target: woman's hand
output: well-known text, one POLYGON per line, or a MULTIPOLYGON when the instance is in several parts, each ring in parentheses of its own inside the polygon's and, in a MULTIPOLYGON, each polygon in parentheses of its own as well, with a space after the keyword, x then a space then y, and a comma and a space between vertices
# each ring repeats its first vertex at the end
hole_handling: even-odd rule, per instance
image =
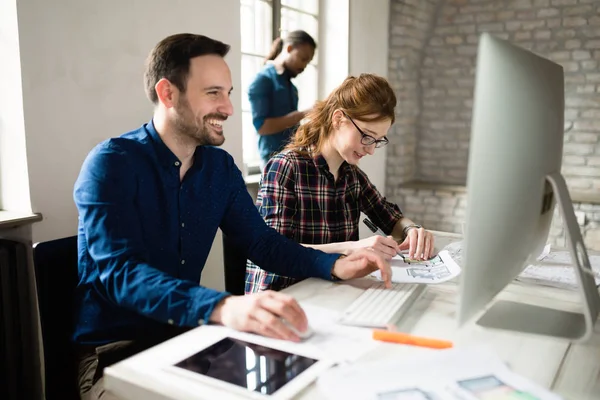
POLYGON ((424 229, 423 227, 419 228, 414 227, 408 230, 406 238, 399 246, 399 250, 409 250, 408 254, 408 258, 418 260, 426 260, 432 257, 434 250, 434 237, 432 233, 424 229))
POLYGON ((360 249, 367 249, 375 252, 387 261, 391 260, 395 256, 397 255, 400 250, 398 243, 390 236, 386 237, 375 235, 364 239, 353 242, 349 242, 351 247, 350 252, 360 249))

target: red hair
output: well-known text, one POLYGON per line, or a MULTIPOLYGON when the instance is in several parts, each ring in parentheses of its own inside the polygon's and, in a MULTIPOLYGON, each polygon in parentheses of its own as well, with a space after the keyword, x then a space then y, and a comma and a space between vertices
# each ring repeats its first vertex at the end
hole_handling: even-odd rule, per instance
POLYGON ((357 77, 351 76, 345 79, 343 83, 331 92, 325 100, 317 102, 307 116, 308 121, 300 126, 285 149, 305 153, 310 149, 315 153, 320 153, 332 130, 332 119, 334 111, 340 108, 352 119, 368 122, 390 119, 393 125, 395 118, 395 107, 397 102, 395 94, 389 83, 385 78, 372 74, 362 74, 357 77))

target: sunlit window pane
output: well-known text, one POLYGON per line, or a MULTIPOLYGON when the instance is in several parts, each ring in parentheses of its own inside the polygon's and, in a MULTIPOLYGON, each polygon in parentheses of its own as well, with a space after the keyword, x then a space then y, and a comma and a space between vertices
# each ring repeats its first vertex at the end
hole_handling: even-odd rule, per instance
MULTIPOLYGON (((257 145, 257 134, 253 125, 250 111, 251 109, 248 98, 248 87, 262 68, 264 64, 264 57, 268 54, 272 44, 273 12, 272 1, 266 0, 241 0, 241 38, 242 66, 241 70, 242 108, 243 157, 244 163, 248 166, 258 165, 260 161, 257 145)), ((319 0, 281 0, 280 19, 281 36, 285 37, 290 31, 301 29, 310 34, 314 39, 318 40, 318 16, 319 0)), ((318 94, 317 55, 315 54, 313 61, 294 81, 299 91, 299 110, 305 110, 313 106, 318 94)))
MULTIPOLYGON (((318 20, 314 16, 302 13, 283 7, 281 8, 281 29, 282 37, 286 37, 289 32, 300 29, 305 31, 314 38, 318 45, 318 20)), ((317 53, 315 53, 312 63, 317 65, 318 61, 317 53)))
POLYGON ((258 137, 254 127, 252 123, 252 117, 250 112, 242 112, 242 125, 243 147, 243 158, 244 162, 248 165, 258 165, 260 162, 260 157, 258 153, 258 144, 257 146, 258 137))
POLYGON ((297 87, 299 92, 299 110, 305 110, 312 107, 317 99, 318 94, 317 75, 317 71, 316 67, 309 64, 302 74, 295 78, 294 83, 297 87))
POLYGON ((270 4, 259 0, 241 0, 241 46, 242 52, 264 55, 268 54, 272 41, 272 8, 270 4))
POLYGON ((281 14, 281 28, 283 38, 290 31, 301 29, 307 32, 316 40, 318 37, 318 26, 317 19, 313 16, 295 11, 284 7, 282 7, 281 14))
POLYGON ((287 6, 295 8, 313 14, 318 14, 318 10, 319 2, 318 0, 282 0, 281 3, 283 6, 287 6))

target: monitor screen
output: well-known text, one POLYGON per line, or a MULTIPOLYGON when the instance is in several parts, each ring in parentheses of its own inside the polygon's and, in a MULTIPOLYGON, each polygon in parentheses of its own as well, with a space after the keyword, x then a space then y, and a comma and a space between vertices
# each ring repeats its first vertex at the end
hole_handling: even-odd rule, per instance
POLYGON ((520 273, 527 263, 539 256, 547 240, 556 202, 547 176, 561 172, 564 131, 564 80, 561 66, 508 42, 483 33, 479 42, 475 86, 467 187, 467 204, 463 271, 461 281, 461 299, 459 307, 459 322, 464 323, 479 312, 520 273))
POLYGON ((579 227, 576 221, 567 185, 561 171, 564 134, 564 69, 558 64, 484 32, 479 41, 469 156, 466 224, 458 319, 461 325, 483 314, 476 322, 482 326, 584 341, 592 337, 594 323, 600 311, 600 301, 579 227), (546 242, 557 202, 565 225, 566 236, 583 300, 584 313, 563 311, 548 307, 495 298, 525 267, 539 256, 546 242))
POLYGON ((179 362, 174 366, 190 371, 253 391, 268 395, 273 394, 296 377, 316 363, 318 360, 247 342, 234 338, 226 337, 195 354, 179 362))

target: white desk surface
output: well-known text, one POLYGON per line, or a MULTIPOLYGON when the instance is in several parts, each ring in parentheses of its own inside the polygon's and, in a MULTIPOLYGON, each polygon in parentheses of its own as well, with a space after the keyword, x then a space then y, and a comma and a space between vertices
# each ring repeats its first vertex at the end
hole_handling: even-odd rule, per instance
MULTIPOLYGON (((453 340, 456 347, 467 344, 484 343, 491 346, 513 371, 530 379, 570 400, 600 400, 600 334, 587 344, 571 344, 563 340, 504 331, 486 329, 474 324, 457 329, 455 319, 458 286, 455 281, 430 286, 408 315, 398 322, 398 330, 419 335, 453 340)), ((308 279, 284 290, 300 301, 339 311, 343 310, 362 293, 364 287, 369 284, 368 280, 362 279, 341 283, 333 283, 316 279, 308 279)), ((513 282, 500 294, 499 298, 566 310, 577 311, 580 304, 577 292, 513 282)), ((124 400, 138 398, 122 396, 126 392, 133 394, 136 388, 154 386, 153 390, 161 392, 156 398, 169 398, 169 388, 151 384, 142 376, 126 376, 128 371, 126 361, 111 367, 115 373, 123 372, 121 387, 134 386, 120 394, 124 400)), ((387 360, 413 356, 422 349, 403 345, 382 343, 357 361, 378 359, 387 360)), ((458 235, 436 232, 436 248, 443 248, 446 244, 461 239, 458 235)), ((316 400, 325 398, 313 384, 300 393, 296 398, 316 400)), ((177 346, 176 338, 162 345, 177 346)))

